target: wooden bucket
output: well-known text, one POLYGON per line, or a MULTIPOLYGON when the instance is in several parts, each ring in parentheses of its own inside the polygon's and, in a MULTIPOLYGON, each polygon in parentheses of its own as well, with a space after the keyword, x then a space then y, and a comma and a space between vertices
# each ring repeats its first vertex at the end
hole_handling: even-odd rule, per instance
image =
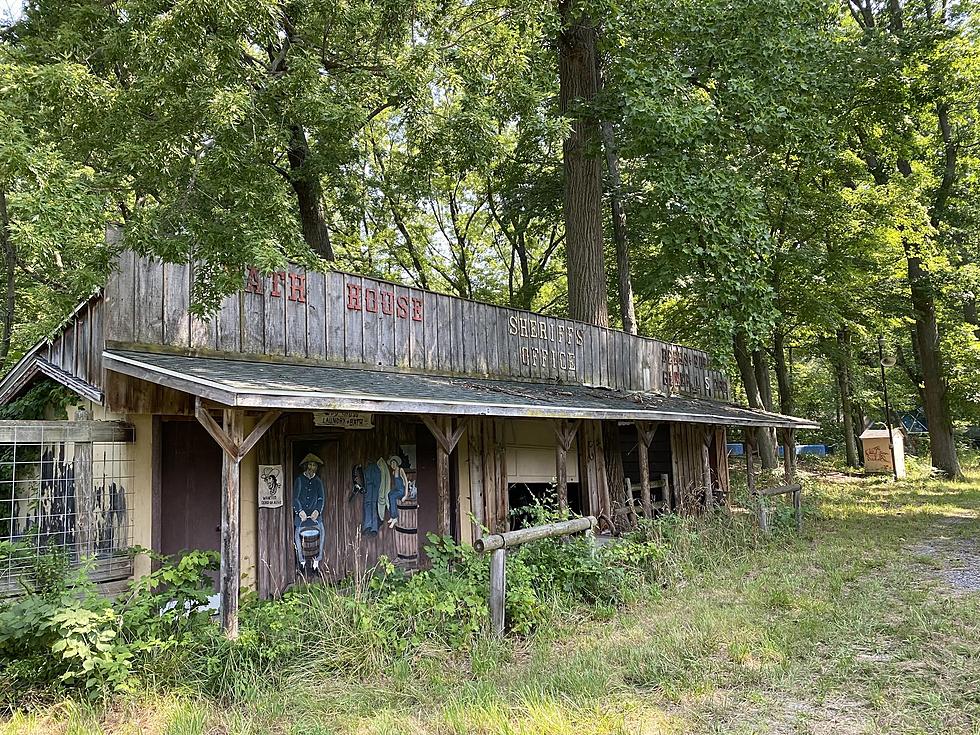
POLYGON ((404 565, 416 565, 418 561, 418 506, 416 502, 401 503, 397 504, 398 516, 394 529, 396 533, 395 541, 397 561, 404 565))
POLYGON ((319 553, 320 535, 319 529, 315 528, 300 530, 301 545, 304 559, 313 559, 317 557, 319 553))

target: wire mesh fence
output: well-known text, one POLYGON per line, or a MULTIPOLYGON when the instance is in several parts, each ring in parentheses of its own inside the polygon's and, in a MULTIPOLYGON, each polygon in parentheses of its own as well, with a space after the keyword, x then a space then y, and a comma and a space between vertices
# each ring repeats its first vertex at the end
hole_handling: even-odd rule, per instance
POLYGON ((133 461, 129 444, 118 442, 45 441, 43 435, 26 442, 12 441, 0 445, 0 595, 17 593, 36 567, 41 556, 54 552, 61 553, 70 565, 88 564, 94 581, 121 579, 132 575, 132 559, 128 551, 132 543, 133 461))

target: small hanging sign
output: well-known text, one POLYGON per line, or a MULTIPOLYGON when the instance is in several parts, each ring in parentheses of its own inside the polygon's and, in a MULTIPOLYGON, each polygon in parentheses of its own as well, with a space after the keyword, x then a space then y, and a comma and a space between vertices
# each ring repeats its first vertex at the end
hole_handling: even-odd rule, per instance
POLYGON ((259 465, 258 494, 258 508, 280 508, 283 504, 284 492, 284 474, 282 465, 259 465))
POLYGON ((324 427, 336 427, 348 429, 373 429, 373 414, 369 413, 342 411, 323 411, 313 413, 314 423, 315 426, 324 427))

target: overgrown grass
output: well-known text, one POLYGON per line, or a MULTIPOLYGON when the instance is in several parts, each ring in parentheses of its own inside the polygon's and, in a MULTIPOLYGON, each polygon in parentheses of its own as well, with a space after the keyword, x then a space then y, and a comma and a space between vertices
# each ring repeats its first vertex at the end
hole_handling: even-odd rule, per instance
POLYGON ((559 596, 541 599, 546 622, 530 635, 498 642, 479 632, 463 649, 427 636, 403 655, 392 636, 411 634, 410 624, 376 630, 350 598, 324 593, 307 596, 278 621, 272 606, 248 624, 266 632, 206 661, 160 659, 156 684, 100 705, 68 701, 15 713, 0 729, 12 733, 387 733, 980 733, 980 593, 954 590, 936 572, 951 562, 929 544, 941 536, 950 544, 972 544, 980 532, 980 474, 974 472, 959 484, 921 478, 895 484, 876 478, 809 479, 805 533, 779 533, 770 541, 759 539, 746 513, 701 524, 677 521, 655 527, 667 552, 655 562, 659 573, 642 582, 632 579, 633 593, 626 601, 570 604, 559 596), (277 640, 284 649, 268 652, 265 668, 249 646, 265 645, 277 640))

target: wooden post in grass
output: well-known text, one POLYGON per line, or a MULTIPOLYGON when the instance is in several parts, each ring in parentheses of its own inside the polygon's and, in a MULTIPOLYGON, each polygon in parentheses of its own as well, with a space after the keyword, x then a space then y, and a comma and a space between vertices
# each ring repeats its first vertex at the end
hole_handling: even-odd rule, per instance
POLYGON ((420 418, 436 440, 437 478, 437 533, 441 536, 448 536, 451 532, 450 468, 449 463, 449 457, 455 449, 466 427, 465 418, 457 419, 455 429, 452 416, 432 416, 421 413, 420 418))
POLYGON ((743 429, 746 442, 746 454, 747 484, 749 496, 755 503, 760 526, 763 533, 768 535, 769 532, 768 521, 764 498, 758 493, 756 487, 754 463, 754 431, 750 428, 743 429))
MULTIPOLYGON (((638 453, 641 489, 641 502, 645 518, 652 518, 652 506, 649 465, 649 448, 654 438, 657 428, 657 423, 641 422, 635 422, 635 426, 639 440, 637 449, 638 453)), ((666 509, 670 511, 670 501, 667 495, 667 486, 664 485, 666 509)))
MULTIPOLYGON (((791 428, 782 429, 782 434, 784 453, 784 480, 787 485, 792 485, 796 483, 796 452, 795 429, 791 428)), ((799 532, 802 528, 801 488, 793 492, 793 502, 796 527, 799 532)))
POLYGON ((506 586, 506 549, 502 547, 494 550, 491 555, 490 576, 490 596, 489 600, 492 626, 494 634, 503 637, 505 624, 506 586))
POLYGON ((556 437, 556 477, 558 504, 561 511, 568 510, 568 485, 567 456, 573 442, 580 423, 580 420, 559 419, 552 424, 556 437))
POLYGON ((504 634, 505 626, 506 582, 506 549, 535 540, 568 535, 582 531, 593 531, 598 525, 598 520, 593 515, 550 524, 520 529, 503 533, 488 535, 474 541, 473 546, 478 553, 492 552, 490 570, 490 596, 489 600, 493 632, 500 637, 504 634))
POLYGON ((233 640, 238 637, 238 618, 240 583, 240 465, 241 461, 282 413, 278 410, 266 411, 249 434, 244 438, 244 410, 239 408, 222 408, 222 425, 213 418, 201 399, 197 397, 195 407, 195 417, 222 449, 221 526, 219 596, 221 626, 228 638, 233 640))

